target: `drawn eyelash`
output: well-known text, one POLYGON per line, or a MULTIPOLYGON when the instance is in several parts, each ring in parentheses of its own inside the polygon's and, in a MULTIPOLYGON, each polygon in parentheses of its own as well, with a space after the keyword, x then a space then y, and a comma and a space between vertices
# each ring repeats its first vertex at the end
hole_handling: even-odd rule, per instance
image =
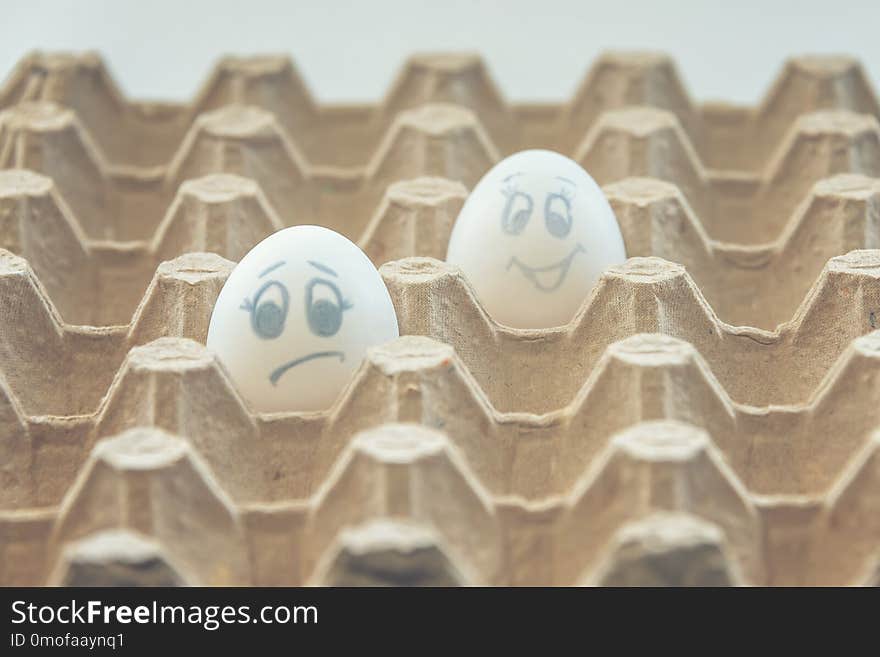
POLYGON ((573 193, 570 189, 566 187, 562 187, 558 195, 563 198, 569 205, 573 197, 573 193))
POLYGON ((571 193, 563 188, 560 192, 550 194, 547 198, 547 207, 549 210, 550 204, 553 200, 559 199, 565 206, 567 213, 571 214, 571 193))

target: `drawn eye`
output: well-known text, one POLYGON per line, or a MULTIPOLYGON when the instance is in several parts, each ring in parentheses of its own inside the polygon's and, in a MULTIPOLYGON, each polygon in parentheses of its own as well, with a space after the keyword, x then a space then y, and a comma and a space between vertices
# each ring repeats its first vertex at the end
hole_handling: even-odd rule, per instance
POLYGON ((560 238, 564 238, 570 232, 572 221, 570 199, 563 193, 554 193, 548 195, 545 204, 545 222, 548 232, 555 237, 560 238))
POLYGON ((254 296, 253 301, 246 299, 240 308, 248 311, 250 315, 252 328, 256 335, 263 339, 274 339, 281 335, 283 331, 289 307, 289 295, 285 286, 277 281, 267 281, 258 290, 254 296))
POLYGON ((313 334, 323 337, 329 337, 335 335, 341 327, 344 311, 350 309, 351 305, 343 297, 337 286, 331 281, 320 278, 313 278, 305 287, 305 306, 308 325, 313 334))
POLYGON ((505 192, 507 197, 502 216, 502 228, 506 234, 517 235, 523 231, 529 220, 533 209, 533 200, 529 195, 519 191, 511 191, 509 190, 505 192))

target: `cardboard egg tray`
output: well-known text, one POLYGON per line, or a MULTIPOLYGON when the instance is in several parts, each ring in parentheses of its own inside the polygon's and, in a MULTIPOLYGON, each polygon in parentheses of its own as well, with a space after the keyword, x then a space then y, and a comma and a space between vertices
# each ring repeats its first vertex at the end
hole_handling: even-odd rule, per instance
POLYGON ((453 585, 880 585, 880 109, 859 65, 844 58, 799 58, 788 63, 763 102, 754 108, 692 102, 667 57, 642 54, 606 55, 595 64, 569 103, 508 104, 475 56, 422 56, 411 59, 383 101, 375 106, 319 106, 285 58, 225 58, 189 105, 144 103, 125 100, 96 56, 34 54, 21 61, 0 93, 0 584, 453 585), (252 413, 204 341, 213 304, 234 263, 257 241, 287 224, 325 224, 357 241, 380 269, 397 309, 402 338, 372 350, 332 408, 320 413, 252 413), (570 324, 549 330, 513 330, 489 318, 461 272, 443 261, 451 227, 470 188, 501 155, 526 147, 550 147, 578 159, 603 185, 621 225, 630 260, 607 270, 570 324))

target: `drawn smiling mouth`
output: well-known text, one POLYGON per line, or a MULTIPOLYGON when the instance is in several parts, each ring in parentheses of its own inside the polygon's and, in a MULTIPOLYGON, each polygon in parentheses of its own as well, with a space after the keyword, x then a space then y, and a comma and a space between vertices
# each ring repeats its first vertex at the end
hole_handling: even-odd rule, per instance
POLYGON ((559 288, 565 280, 574 258, 579 252, 587 252, 579 242, 568 255, 561 260, 553 264, 542 267, 530 267, 519 260, 516 256, 512 256, 506 268, 508 271, 514 264, 518 267, 524 276, 532 282, 537 289, 546 292, 552 292, 559 288))
POLYGON ((345 354, 341 351, 325 351, 321 352, 316 352, 290 361, 278 367, 270 374, 269 379, 273 385, 277 385, 278 380, 289 370, 301 364, 315 359, 329 357, 338 357, 341 363, 345 360, 345 354))

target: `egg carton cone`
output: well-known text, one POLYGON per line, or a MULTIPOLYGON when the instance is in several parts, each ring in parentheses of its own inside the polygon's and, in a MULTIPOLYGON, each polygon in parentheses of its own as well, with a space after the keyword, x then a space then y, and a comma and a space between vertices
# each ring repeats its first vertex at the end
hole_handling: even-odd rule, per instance
POLYGON ((879 410, 880 164, 876 101, 858 66, 845 59, 793 60, 759 109, 692 104, 666 57, 618 55, 600 59, 570 105, 513 105, 500 98, 478 58, 415 57, 380 107, 321 107, 313 102, 286 59, 227 59, 191 106, 126 102, 96 57, 33 56, 20 65, 0 98, 0 290, 0 584, 464 585, 867 585, 880 583, 879 410), (323 224, 355 239, 380 269, 398 314, 402 338, 372 350, 330 409, 315 413, 259 414, 250 409, 205 341, 212 306, 235 263, 259 240, 285 225, 323 224), (514 331, 489 317, 461 271, 443 262, 451 228, 469 190, 503 153, 526 146, 554 147, 577 157, 601 182, 621 225, 630 260, 607 270, 568 326, 514 331))

